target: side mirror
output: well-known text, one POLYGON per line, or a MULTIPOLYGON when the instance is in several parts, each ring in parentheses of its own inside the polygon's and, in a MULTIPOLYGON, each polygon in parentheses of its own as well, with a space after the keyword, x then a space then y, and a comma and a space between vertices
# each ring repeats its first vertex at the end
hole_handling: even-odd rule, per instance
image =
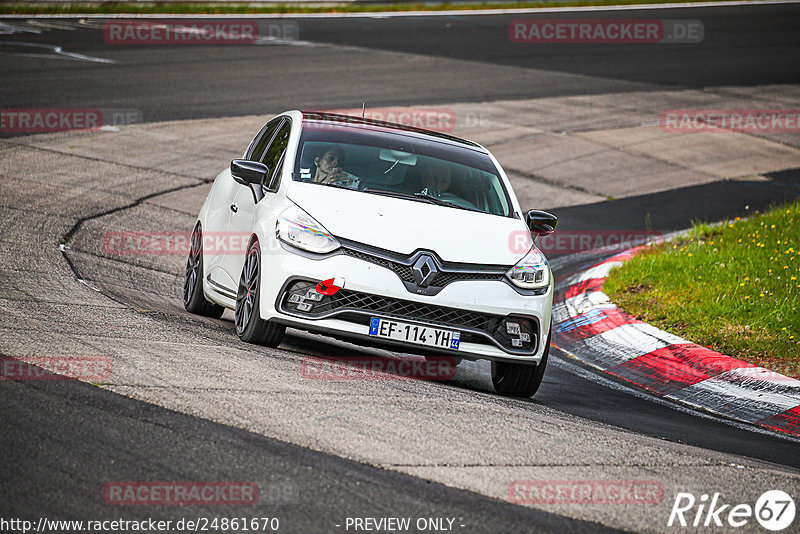
POLYGON ((261 163, 245 160, 232 160, 230 166, 231 174, 234 180, 243 185, 258 184, 262 184, 269 174, 269 170, 267 166, 261 163))
POLYGON ((548 235, 554 232, 558 223, 558 217, 546 211, 538 210, 529 210, 526 215, 526 223, 531 231, 541 236, 548 235))

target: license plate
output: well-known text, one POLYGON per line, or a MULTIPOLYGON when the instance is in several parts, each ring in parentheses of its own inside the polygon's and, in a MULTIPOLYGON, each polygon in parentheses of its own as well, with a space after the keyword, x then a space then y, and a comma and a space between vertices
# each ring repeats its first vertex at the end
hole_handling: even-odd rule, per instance
POLYGON ((443 348, 455 350, 459 350, 460 332, 440 329, 373 317, 371 318, 369 335, 377 337, 401 341, 438 348, 443 348))

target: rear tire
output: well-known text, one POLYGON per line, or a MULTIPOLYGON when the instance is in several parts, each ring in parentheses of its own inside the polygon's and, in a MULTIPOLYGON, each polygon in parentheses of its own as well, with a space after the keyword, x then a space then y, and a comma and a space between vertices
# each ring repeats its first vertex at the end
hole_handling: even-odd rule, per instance
POLYGON ((253 241, 249 247, 238 286, 235 310, 235 324, 237 334, 242 341, 276 348, 282 341, 285 331, 285 326, 261 319, 260 314, 260 288, 261 260, 260 247, 258 241, 253 241))
POLYGON ((224 311, 224 307, 210 302, 206 300, 203 291, 203 280, 204 274, 203 265, 202 230, 199 221, 191 234, 191 244, 186 267, 183 291, 183 301, 185 309, 191 313, 213 318, 220 318, 224 311))
POLYGON ((538 365, 503 362, 492 362, 492 382, 497 393, 503 396, 530 398, 538 391, 543 378, 548 359, 550 344, 550 334, 549 332, 543 356, 538 365))

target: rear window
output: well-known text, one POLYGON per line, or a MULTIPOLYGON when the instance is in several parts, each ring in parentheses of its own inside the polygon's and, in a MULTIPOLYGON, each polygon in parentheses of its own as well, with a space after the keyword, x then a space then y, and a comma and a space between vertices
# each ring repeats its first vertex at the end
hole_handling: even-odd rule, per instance
POLYGON ((365 193, 382 194, 420 201, 429 201, 443 206, 473 210, 501 216, 511 216, 511 207, 508 194, 493 162, 485 153, 447 143, 391 132, 354 127, 333 126, 326 123, 306 122, 299 145, 294 176, 295 180, 337 187, 344 187, 365 193))

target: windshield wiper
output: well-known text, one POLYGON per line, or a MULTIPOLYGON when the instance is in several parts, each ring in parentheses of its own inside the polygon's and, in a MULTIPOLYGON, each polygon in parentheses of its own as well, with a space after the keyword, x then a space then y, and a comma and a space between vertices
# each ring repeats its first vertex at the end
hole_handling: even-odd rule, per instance
POLYGON ((325 186, 338 188, 345 189, 353 191, 357 190, 352 187, 351 187, 334 182, 313 182, 317 184, 325 186))
POLYGON ((360 191, 364 192, 398 198, 402 198, 412 200, 419 200, 426 201, 423 199, 419 199, 415 194, 396 191, 385 190, 367 187, 360 191))
POLYGON ((371 193, 398 198, 427 202, 433 204, 472 211, 483 212, 480 210, 459 205, 428 194, 419 192, 411 193, 384 190, 372 188, 364 188, 363 192, 371 193))
POLYGON ((416 198, 420 198, 428 200, 438 205, 442 205, 470 211, 475 211, 482 212, 482 210, 470 208, 468 207, 459 205, 428 194, 426 193, 418 192, 413 194, 416 198))

